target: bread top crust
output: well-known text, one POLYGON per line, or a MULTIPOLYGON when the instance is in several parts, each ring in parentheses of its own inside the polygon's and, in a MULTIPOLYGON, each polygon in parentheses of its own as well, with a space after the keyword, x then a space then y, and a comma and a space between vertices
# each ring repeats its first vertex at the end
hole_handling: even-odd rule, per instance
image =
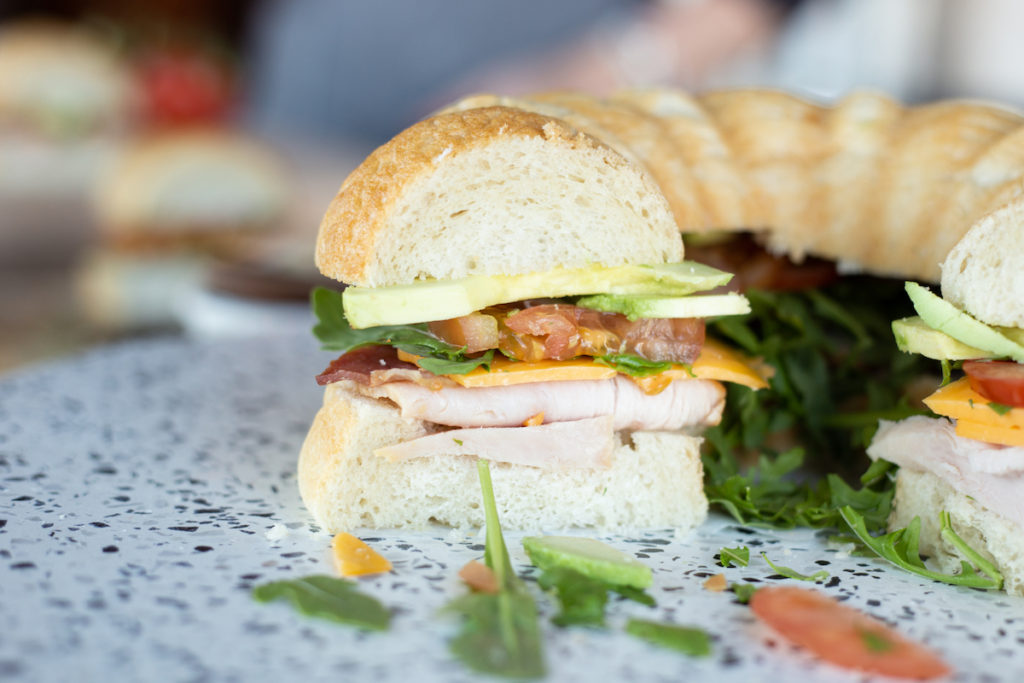
MULTIPOLYGON (((427 180, 444 164, 475 150, 494 144, 541 141, 546 149, 594 155, 588 160, 603 172, 635 174, 634 183, 655 199, 655 213, 664 205, 665 220, 655 214, 652 221, 661 220, 662 230, 649 240, 655 243, 653 248, 644 247, 647 252, 665 252, 650 263, 682 258, 682 243, 656 185, 631 163, 602 142, 577 130, 559 119, 510 107, 491 106, 443 113, 415 124, 372 153, 344 182, 321 222, 316 249, 316 264, 323 274, 344 282, 364 286, 377 286, 410 282, 414 278, 392 272, 380 264, 383 252, 395 250, 395 240, 405 249, 416 249, 418 238, 408 226, 403 227, 395 222, 399 207, 418 181, 427 180)), ((492 263, 481 263, 462 274, 491 273, 495 271, 492 263)), ((450 277, 429 265, 417 277, 450 277)), ((424 253, 435 251, 440 247, 433 244, 424 247, 424 253)), ((506 273, 525 272, 529 270, 512 266, 506 273)), ((545 269, 544 259, 539 259, 540 267, 532 269, 545 269)), ((553 263, 546 266, 584 264, 553 263)), ((493 226, 496 235, 503 226, 493 226)), ((531 239, 533 235, 523 235, 521 239, 531 239)), ((451 195, 463 188, 452 188, 451 195)), ((627 256, 620 262, 631 262, 627 256)))

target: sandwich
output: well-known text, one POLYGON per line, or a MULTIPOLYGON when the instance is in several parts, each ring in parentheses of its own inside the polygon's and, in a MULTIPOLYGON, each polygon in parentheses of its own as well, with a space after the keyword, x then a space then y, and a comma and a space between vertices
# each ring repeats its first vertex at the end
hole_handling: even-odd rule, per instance
POLYGON ((1007 592, 1024 596, 1024 247, 1024 210, 1017 200, 991 213, 968 231, 941 264, 941 297, 913 282, 906 285, 919 316, 895 321, 893 328, 900 349, 942 361, 945 383, 923 401, 937 417, 916 416, 897 422, 882 422, 868 451, 869 457, 899 464, 890 528, 905 528, 916 516, 921 520, 920 546, 947 574, 959 569, 965 556, 941 534, 940 513, 948 513, 954 531, 1002 573, 1007 592))
POLYGON ((318 289, 312 299, 319 321, 314 331, 325 347, 341 354, 317 379, 325 388, 324 404, 314 419, 298 460, 298 483, 303 500, 320 525, 331 532, 360 528, 424 528, 435 522, 463 528, 484 522, 475 486, 477 458, 489 459, 496 486, 507 492, 498 503, 507 528, 691 529, 705 518, 699 431, 720 420, 725 394, 721 381, 766 387, 764 369, 704 335, 704 318, 749 311, 742 294, 699 294, 729 282, 730 274, 683 260, 684 245, 666 199, 641 166, 556 117, 494 105, 443 113, 412 126, 375 151, 347 178, 324 216, 317 239, 316 262, 322 274, 348 285, 342 292, 318 289))
POLYGON ((249 249, 257 242, 280 228, 288 208, 290 187, 280 158, 263 144, 240 133, 214 128, 193 128, 155 134, 138 139, 124 151, 99 182, 93 199, 100 240, 82 259, 77 278, 78 292, 86 318, 97 326, 114 330, 133 330, 177 325, 179 303, 199 284, 210 261, 216 257, 229 257, 249 249))
POLYGON ((0 196, 33 197, 50 202, 57 198, 78 198, 86 193, 95 174, 104 168, 116 151, 118 140, 129 125, 133 109, 133 101, 130 74, 110 42, 82 27, 50 21, 23 21, 9 24, 0 29, 0 160, 0 196))

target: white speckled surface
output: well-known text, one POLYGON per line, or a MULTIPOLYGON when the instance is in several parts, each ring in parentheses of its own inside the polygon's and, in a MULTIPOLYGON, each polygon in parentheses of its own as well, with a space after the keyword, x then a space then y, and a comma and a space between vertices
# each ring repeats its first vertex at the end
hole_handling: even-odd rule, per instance
MULTIPOLYGON (((306 339, 281 339, 264 342, 200 344, 169 340, 112 347, 0 379, 0 681, 277 681, 281 680, 458 681, 478 679, 449 658, 444 640, 454 627, 435 612, 461 589, 454 571, 482 553, 481 539, 439 529, 436 533, 367 532, 362 535, 395 563, 391 574, 361 580, 361 585, 394 610, 392 631, 369 634, 301 617, 284 604, 259 605, 250 599, 248 588, 263 581, 329 571, 328 536, 313 525, 298 496, 293 475, 295 456, 322 395, 312 378, 329 360, 306 339)), ((748 568, 724 570, 730 580, 780 581, 754 551, 766 550, 773 561, 807 573, 823 568, 832 575, 820 588, 878 616, 946 654, 961 680, 1024 680, 1024 600, 924 582, 875 561, 846 557, 811 532, 770 533, 739 528, 716 516, 691 538, 677 539, 659 532, 605 539, 638 556, 655 568, 655 610, 623 601, 610 604, 610 630, 558 629, 545 622, 550 680, 864 681, 864 677, 819 664, 773 640, 730 595, 702 591, 704 577, 722 570, 713 560, 721 546, 749 545, 756 558, 748 568), (630 615, 701 625, 714 634, 714 656, 700 661, 651 648, 616 629, 630 615)), ((508 534, 514 562, 526 564, 516 535, 508 534)), ((541 613, 550 617, 554 605, 537 590, 541 613)))

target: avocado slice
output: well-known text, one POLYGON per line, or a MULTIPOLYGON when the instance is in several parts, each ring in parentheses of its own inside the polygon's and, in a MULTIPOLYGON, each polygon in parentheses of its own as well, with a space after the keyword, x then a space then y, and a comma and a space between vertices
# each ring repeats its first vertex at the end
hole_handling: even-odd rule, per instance
POLYGON ((742 295, 731 293, 719 295, 703 295, 675 297, 667 297, 652 295, 623 295, 603 294, 584 297, 578 300, 577 304, 582 307, 608 312, 625 314, 631 321, 640 318, 698 318, 746 314, 751 312, 749 301, 742 295))
POLYGON ((553 567, 570 569, 586 576, 606 583, 643 589, 649 587, 653 580, 650 568, 634 558, 602 542, 590 538, 566 536, 544 536, 540 537, 525 537, 522 541, 524 548, 534 565, 543 570, 553 567))
POLYGON ((475 276, 451 280, 432 280, 403 285, 376 288, 348 287, 343 292, 344 311, 350 325, 356 329, 385 325, 398 325, 449 319, 465 315, 492 305, 535 298, 573 296, 600 293, 681 296, 714 288, 727 283, 733 275, 699 263, 683 261, 674 264, 609 266, 595 265, 583 268, 563 269, 518 275, 475 276))
POLYGON ((915 309, 924 323, 933 329, 942 332, 968 346, 988 352, 986 355, 997 357, 1008 357, 1018 362, 1024 362, 1024 346, 1005 335, 995 328, 974 318, 919 284, 908 281, 905 286, 915 309))
POLYGON ((992 357, 991 352, 973 347, 963 343, 943 332, 930 328, 918 315, 893 321, 892 328, 898 348, 904 352, 917 354, 937 360, 960 360, 992 357))

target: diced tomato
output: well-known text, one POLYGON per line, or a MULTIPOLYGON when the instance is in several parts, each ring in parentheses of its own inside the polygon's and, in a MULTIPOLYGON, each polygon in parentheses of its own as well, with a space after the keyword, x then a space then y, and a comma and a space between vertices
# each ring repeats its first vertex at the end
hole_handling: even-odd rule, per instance
POLYGON ((891 676, 923 680, 950 674, 950 669, 940 657, 923 646, 909 640, 872 617, 839 602, 817 590, 784 586, 761 588, 752 595, 750 606, 753 612, 783 637, 809 650, 820 658, 842 667, 891 676))
POLYGON ((991 401, 1014 407, 1024 407, 1024 364, 1010 361, 971 360, 963 362, 963 367, 971 387, 974 391, 991 401))
POLYGON ((429 323, 430 331, 443 340, 458 346, 466 346, 468 354, 495 347, 507 357, 521 361, 568 360, 581 356, 601 356, 611 354, 632 354, 651 361, 689 364, 697 360, 704 342, 705 325, 701 319, 648 319, 630 320, 624 315, 597 311, 562 303, 521 304, 497 306, 459 318, 429 323))
POLYGON ((481 313, 473 313, 457 318, 429 323, 429 328, 432 333, 447 342, 461 347, 466 347, 466 353, 475 353, 498 347, 499 342, 498 323, 495 316, 481 313))

